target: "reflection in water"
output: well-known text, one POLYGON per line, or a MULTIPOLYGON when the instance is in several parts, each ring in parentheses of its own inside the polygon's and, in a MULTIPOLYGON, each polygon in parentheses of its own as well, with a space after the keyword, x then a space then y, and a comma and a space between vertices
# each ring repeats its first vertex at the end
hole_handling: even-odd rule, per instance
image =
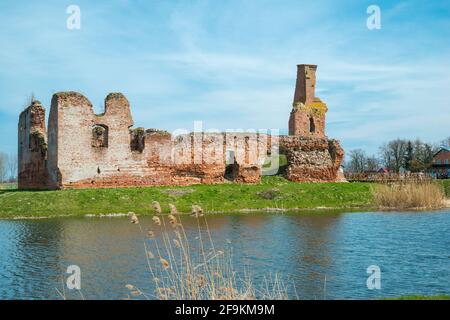
MULTIPOLYGON (((386 213, 320 214, 316 212, 309 215, 255 215, 209 216, 207 222, 217 249, 232 250, 232 258, 236 270, 241 273, 250 272, 256 285, 262 282, 265 276, 277 273, 282 274, 293 295, 295 285, 297 297, 307 299, 370 298, 416 294, 441 294, 450 292, 450 212, 424 213, 386 213), (367 267, 373 264, 379 265, 382 271, 382 291, 371 291, 366 288, 367 267)), ((122 299, 127 292, 124 286, 130 282, 149 294, 153 291, 151 278, 146 266, 143 238, 137 227, 124 218, 57 219, 26 221, 0 221, 0 299, 33 299, 58 298, 55 288, 62 289, 62 278, 68 266, 74 264, 80 266, 83 295, 91 299, 122 299)), ((188 217, 181 217, 190 241, 198 241, 198 220, 188 217)), ((151 218, 143 218, 140 223, 144 228, 152 225, 151 218)), ((68 292, 68 298, 79 298, 76 293, 68 292)))
POLYGON ((291 235, 296 241, 295 250, 295 255, 297 260, 299 271, 296 279, 297 291, 301 298, 306 297, 312 297, 319 299, 325 296, 327 276, 330 277, 329 271, 332 266, 331 248, 337 244, 335 238, 338 232, 341 215, 330 215, 328 216, 308 216, 301 220, 296 221, 301 236, 291 235))
POLYGON ((49 287, 47 284, 58 281, 59 274, 51 273, 46 273, 46 270, 50 270, 60 265, 60 258, 63 253, 60 249, 60 242, 61 224, 57 221, 41 221, 38 224, 33 221, 5 221, 0 223, 0 246, 1 250, 0 263, 0 297, 37 297, 42 298, 48 296, 55 289, 49 287), (45 273, 42 283, 29 280, 38 278, 43 276, 45 273))

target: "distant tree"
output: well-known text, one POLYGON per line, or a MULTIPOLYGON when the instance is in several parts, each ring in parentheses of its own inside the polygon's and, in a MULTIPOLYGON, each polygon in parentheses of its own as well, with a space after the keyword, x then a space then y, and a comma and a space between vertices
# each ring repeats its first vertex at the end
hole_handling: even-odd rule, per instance
MULTIPOLYGON (((405 169, 412 172, 424 172, 431 166, 434 153, 439 149, 438 145, 433 147, 431 144, 422 142, 420 139, 412 140, 395 139, 384 144, 379 148, 379 159, 375 155, 367 156, 364 150, 360 149, 351 150, 348 154, 349 156, 349 160, 346 164, 347 171, 352 172, 377 171, 381 165, 393 172, 399 173, 401 168, 405 169)), ((450 143, 450 136, 447 141, 450 143)))
POLYGON ((0 155, 0 183, 6 182, 7 178, 7 171, 8 173, 7 167, 8 157, 5 153, 1 152, 0 155))
POLYGON ((425 144, 424 148, 424 152, 422 161, 426 164, 429 165, 431 165, 433 158, 435 152, 433 150, 431 145, 429 144, 425 144))
POLYGON ((366 170, 371 171, 377 171, 379 168, 380 162, 378 158, 377 158, 374 154, 366 159, 366 170))
POLYGON ((388 147, 387 143, 386 143, 381 146, 380 147, 380 152, 381 162, 384 167, 390 169, 393 167, 392 162, 393 162, 392 157, 392 155, 388 147))
POLYGON ((16 155, 14 154, 10 154, 7 158, 7 166, 6 166, 8 178, 11 182, 15 182, 17 181, 18 169, 18 160, 16 155))
POLYGON ((425 143, 423 143, 420 139, 416 139, 413 143, 414 153, 414 157, 416 160, 423 161, 425 157, 426 152, 425 151, 425 143))
POLYGON ((380 154, 384 165, 392 171, 398 173, 402 167, 405 167, 405 161, 407 146, 407 141, 401 139, 397 139, 389 142, 380 147, 380 154))
POLYGON ((429 144, 421 142, 420 140, 416 140, 414 143, 414 158, 413 163, 411 167, 411 171, 420 172, 418 171, 423 171, 427 169, 431 166, 434 152, 435 152, 434 148, 429 144))
POLYGON ((405 170, 412 171, 411 168, 412 164, 415 159, 414 149, 413 144, 411 141, 407 141, 406 146, 405 156, 404 163, 405 170))
POLYGON ((367 158, 365 151, 361 149, 354 149, 349 152, 349 158, 350 158, 347 166, 347 170, 350 172, 355 173, 359 173, 364 172, 366 168, 367 158))
POLYGON ((441 146, 443 146, 450 147, 450 137, 447 137, 447 138, 441 141, 441 146))

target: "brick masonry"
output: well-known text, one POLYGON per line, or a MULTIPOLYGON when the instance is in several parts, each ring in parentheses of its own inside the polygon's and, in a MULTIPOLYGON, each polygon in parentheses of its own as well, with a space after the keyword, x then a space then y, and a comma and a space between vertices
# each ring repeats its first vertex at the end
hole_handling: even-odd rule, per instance
POLYGON ((289 124, 289 135, 297 135, 322 138, 325 137, 325 115, 328 110, 326 104, 321 101, 318 97, 315 97, 316 75, 317 65, 307 65, 303 64, 297 66, 297 76, 295 93, 294 95, 293 108, 290 115, 289 124))
MULTIPOLYGON (((74 92, 55 93, 52 99, 47 129, 45 123, 45 110, 37 100, 21 113, 19 120, 19 189, 43 189, 86 188, 205 184, 222 183, 228 180, 237 183, 260 183, 263 163, 272 152, 275 139, 269 135, 254 133, 206 133, 200 132, 174 136, 164 130, 138 128, 132 129, 133 123, 129 101, 120 93, 111 93, 105 99, 105 109, 103 114, 95 114, 91 102, 81 94, 74 92)), ((277 139, 280 152, 286 155, 288 162, 286 177, 294 182, 340 181, 339 170, 344 153, 337 140, 328 140, 325 134, 325 121, 326 105, 314 96, 317 65, 299 65, 293 107, 289 121, 289 136, 282 136, 277 139)))

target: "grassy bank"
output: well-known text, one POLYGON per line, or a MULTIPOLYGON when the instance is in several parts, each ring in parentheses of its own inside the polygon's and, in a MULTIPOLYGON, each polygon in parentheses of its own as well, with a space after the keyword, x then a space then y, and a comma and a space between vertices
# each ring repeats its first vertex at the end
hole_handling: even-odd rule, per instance
POLYGON ((163 211, 168 212, 168 203, 174 203, 181 212, 189 212, 192 204, 198 204, 207 212, 231 212, 244 209, 260 209, 269 208, 292 209, 304 209, 321 207, 334 208, 367 207, 373 202, 369 183, 294 183, 280 177, 264 177, 262 183, 257 185, 240 185, 236 184, 204 185, 181 187, 163 187, 69 190, 53 191, 32 191, 0 190, 0 218, 59 216, 63 215, 78 216, 89 214, 105 214, 134 212, 138 214, 151 214, 151 201, 160 201, 163 211))
MULTIPOLYGON (((189 212, 192 204, 198 204, 207 212, 234 212, 245 209, 262 210, 267 208, 290 209, 343 208, 367 208, 375 206, 370 183, 294 183, 280 177, 263 177, 262 183, 258 185, 241 185, 237 184, 203 185, 180 187, 157 187, 135 188, 103 189, 67 190, 55 191, 20 191, 13 189, 11 184, 0 189, 0 218, 27 217, 76 216, 125 213, 132 211, 138 214, 152 214, 151 205, 152 201, 160 202, 164 212, 168 212, 168 204, 173 202, 181 212, 189 212)), ((443 185, 447 197, 450 197, 450 180, 438 181, 443 185)))
POLYGON ((443 185, 445 193, 447 198, 450 198, 450 179, 446 180, 439 180, 439 184, 440 183, 443 185))
POLYGON ((17 189, 17 184, 15 183, 0 183, 0 190, 4 190, 7 189, 5 190, 17 189))

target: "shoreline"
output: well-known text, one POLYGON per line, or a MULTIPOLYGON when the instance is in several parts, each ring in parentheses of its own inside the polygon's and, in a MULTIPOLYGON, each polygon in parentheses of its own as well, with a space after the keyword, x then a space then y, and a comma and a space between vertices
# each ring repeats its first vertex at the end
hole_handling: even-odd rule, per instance
MULTIPOLYGON (((338 214, 347 213, 365 213, 369 212, 380 213, 387 213, 391 212, 404 213, 416 212, 419 213, 427 211, 436 212, 442 211, 450 208, 450 199, 448 199, 445 206, 437 208, 381 208, 373 206, 367 207, 325 207, 303 208, 261 208, 259 209, 247 208, 229 211, 208 211, 203 214, 208 215, 226 215, 249 214, 276 214, 278 213, 283 214, 290 213, 302 215, 314 214, 320 212, 317 214, 330 213, 338 214)), ((0 220, 40 220, 64 218, 117 218, 130 217, 134 212, 128 213, 102 213, 96 214, 74 215, 23 216, 5 217, 0 217, 0 220)), ((163 213, 159 214, 152 212, 148 213, 140 214, 137 216, 146 217, 151 217, 156 215, 163 216, 169 215, 169 213, 163 213)), ((179 212, 175 215, 190 217, 192 213, 188 212, 179 212)))
MULTIPOLYGON (((256 209, 250 208, 227 211, 207 211, 203 214, 207 216, 222 215, 249 214, 254 213, 266 214, 287 213, 291 212, 292 213, 306 214, 321 211, 329 213, 335 211, 344 211, 348 210, 348 212, 369 212, 377 209, 372 207, 317 207, 313 208, 292 208, 288 209, 276 208, 266 208, 256 209)), ((0 217, 0 220, 39 220, 61 218, 117 218, 130 217, 134 212, 129 213, 106 213, 78 215, 70 215, 26 216, 0 217)), ((136 214, 141 217, 151 217, 156 215, 161 216, 168 216, 170 213, 163 213, 159 214, 152 212, 148 212, 150 213, 136 214)), ((188 217, 192 216, 190 212, 179 212, 175 215, 188 217)))
MULTIPOLYGON (((153 215, 152 202, 156 201, 160 203, 163 213, 169 213, 170 204, 175 205, 179 213, 190 214, 192 205, 199 205, 206 214, 217 214, 286 213, 290 212, 300 214, 339 211, 347 211, 351 212, 360 211, 410 211, 439 210, 438 208, 380 208, 373 204, 372 183, 295 183, 278 176, 263 177, 261 184, 226 184, 198 185, 171 187, 149 187, 98 189, 86 189, 43 191, 23 191, 11 189, 0 189, 0 219, 13 219, 17 220, 61 218, 70 217, 104 217, 125 216, 129 212, 133 212, 139 215, 153 215)), ((442 182, 447 199, 440 209, 450 208, 450 181, 442 182)))

